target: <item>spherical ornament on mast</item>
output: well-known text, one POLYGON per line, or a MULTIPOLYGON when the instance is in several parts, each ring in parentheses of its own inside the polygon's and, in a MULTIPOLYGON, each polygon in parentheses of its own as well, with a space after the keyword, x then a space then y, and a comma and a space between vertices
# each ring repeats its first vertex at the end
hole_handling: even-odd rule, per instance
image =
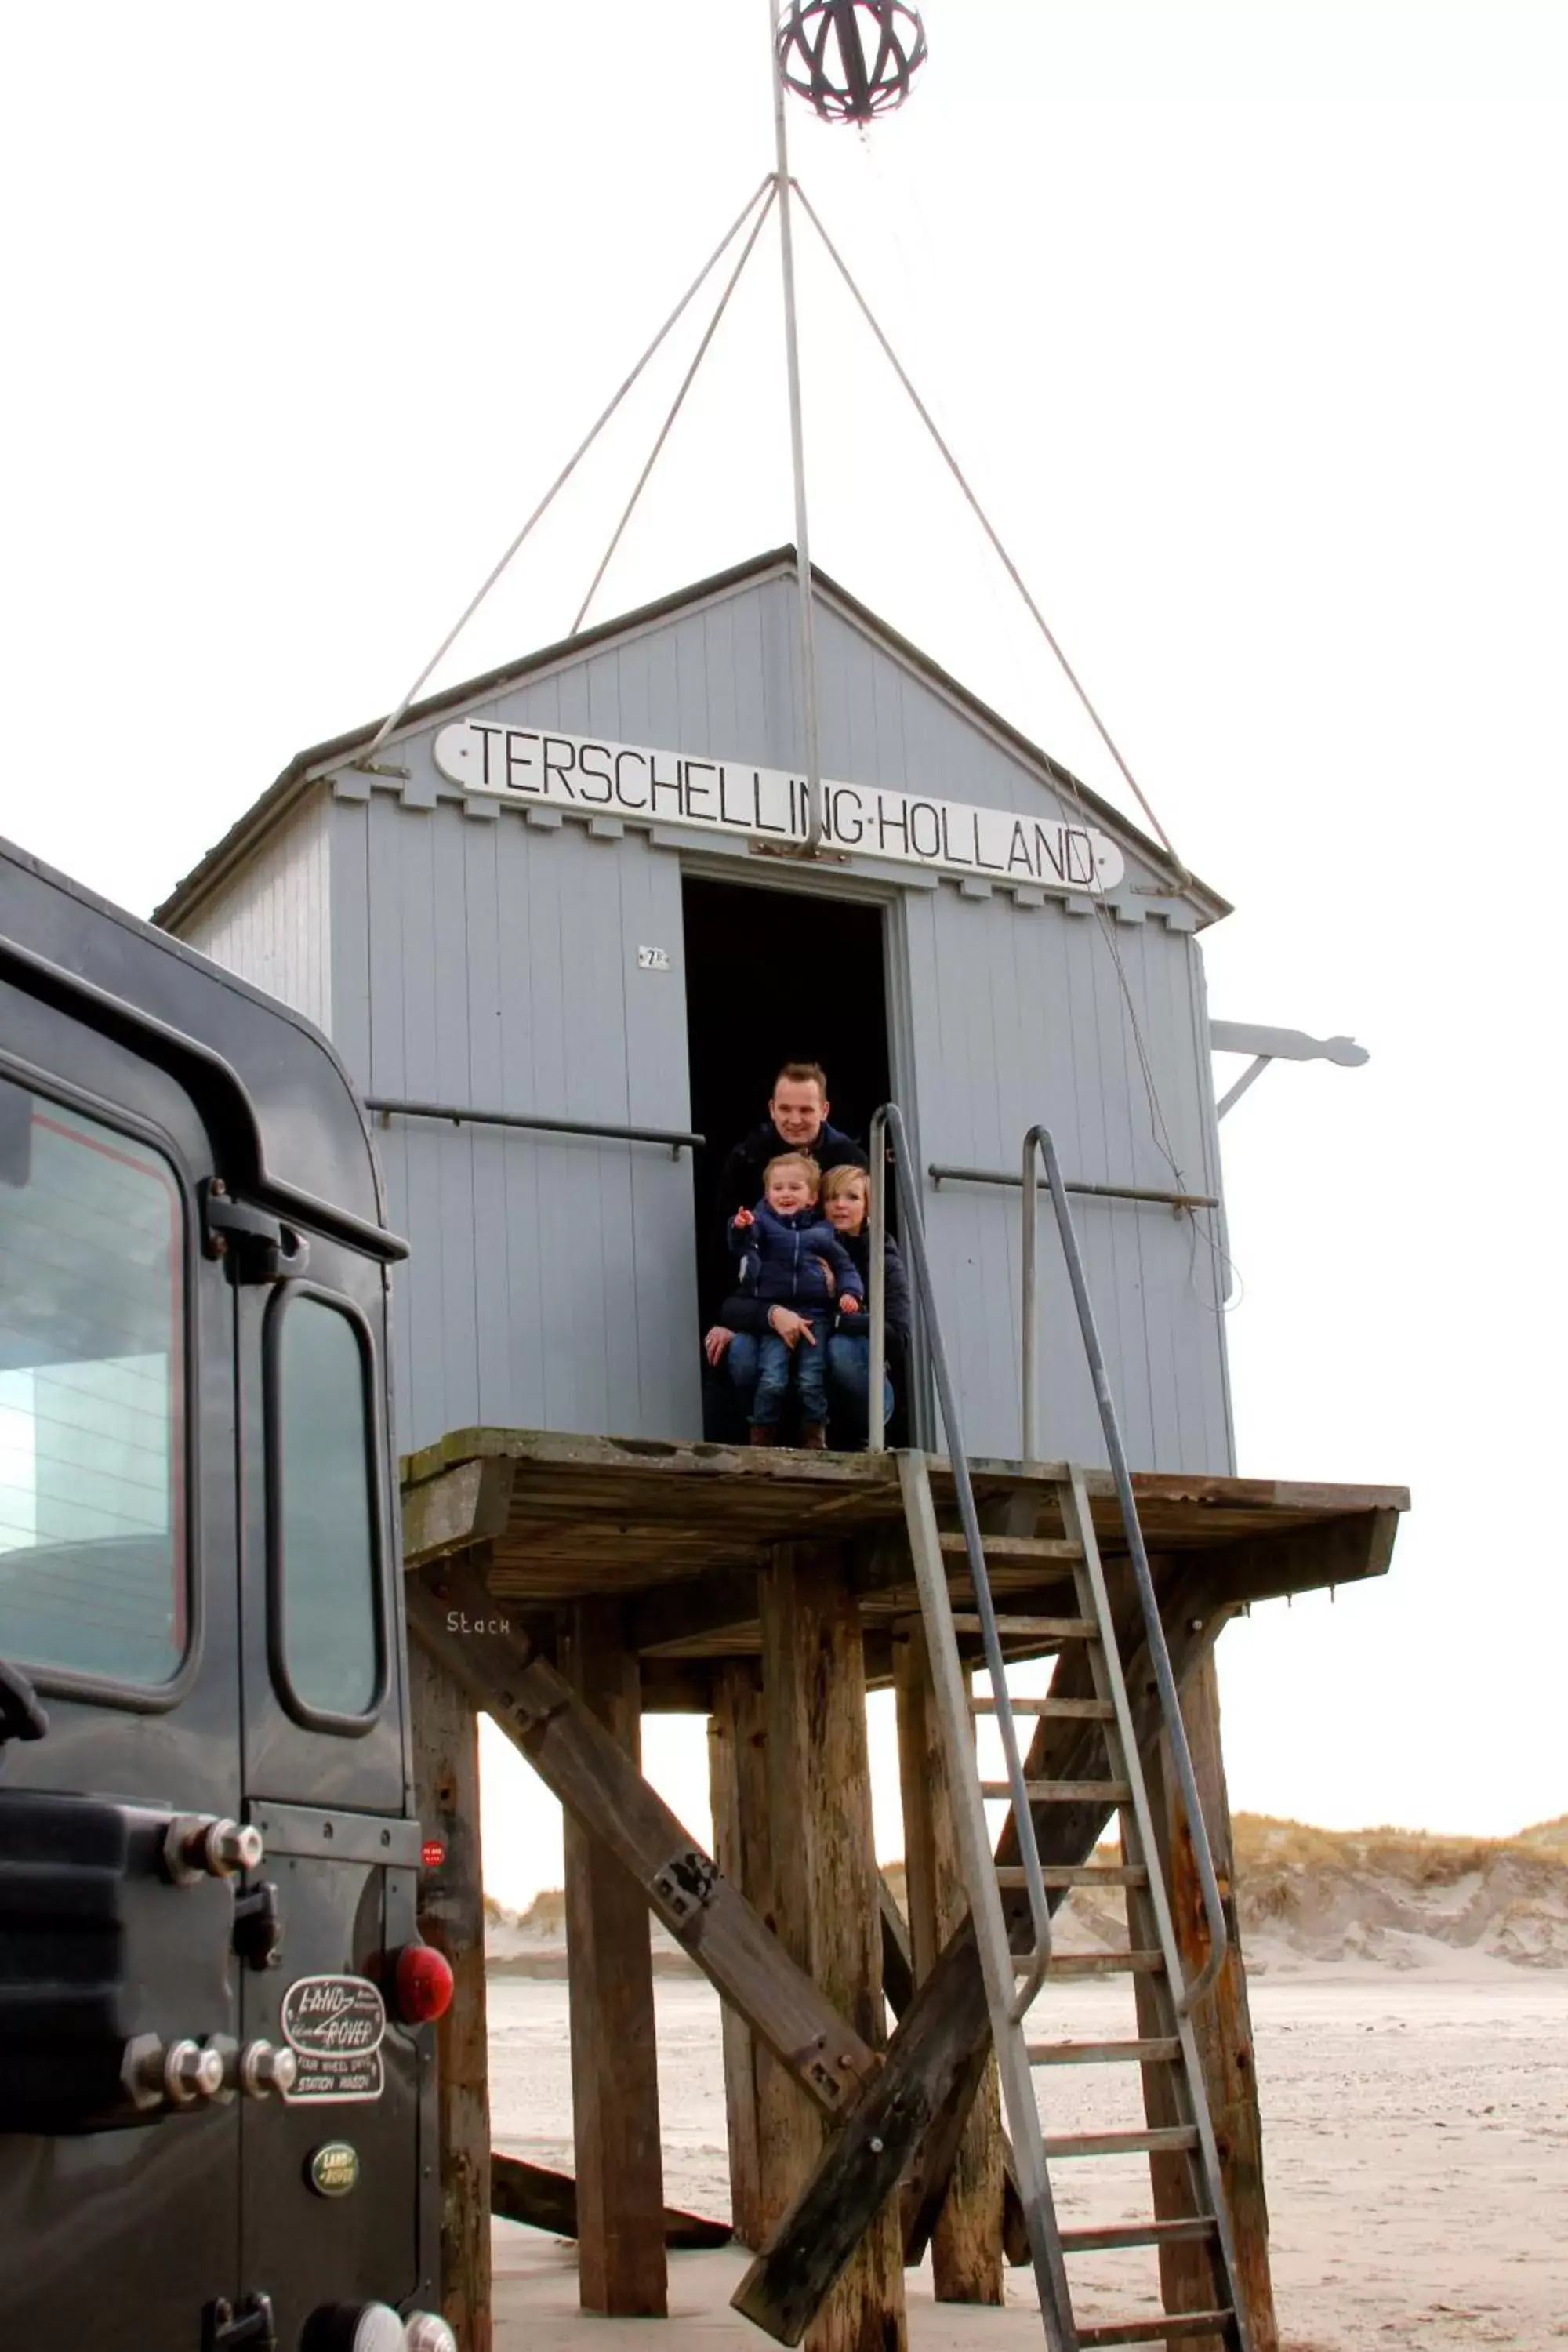
POLYGON ((910 93, 912 78, 928 55, 925 35, 919 11, 905 0, 792 0, 778 35, 778 68, 786 86, 806 100, 825 121, 865 123, 900 106, 910 93))

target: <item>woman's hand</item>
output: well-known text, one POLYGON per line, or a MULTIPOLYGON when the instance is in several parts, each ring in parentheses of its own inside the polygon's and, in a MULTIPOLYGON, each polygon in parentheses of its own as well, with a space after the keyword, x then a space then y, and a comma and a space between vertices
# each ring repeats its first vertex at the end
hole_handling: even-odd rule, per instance
POLYGON ((837 1281, 833 1267, 826 1258, 818 1257, 816 1261, 822 1272, 827 1295, 830 1299, 835 1296, 837 1289, 837 1281))
POLYGON ((735 1335, 728 1327, 715 1325, 704 1335, 703 1349, 707 1362, 713 1368, 719 1367, 735 1335))
POLYGON ((770 1309, 768 1319, 771 1328, 792 1351, 799 1340, 804 1338, 807 1344, 815 1348, 817 1342, 809 1319, 783 1306, 775 1306, 770 1309))

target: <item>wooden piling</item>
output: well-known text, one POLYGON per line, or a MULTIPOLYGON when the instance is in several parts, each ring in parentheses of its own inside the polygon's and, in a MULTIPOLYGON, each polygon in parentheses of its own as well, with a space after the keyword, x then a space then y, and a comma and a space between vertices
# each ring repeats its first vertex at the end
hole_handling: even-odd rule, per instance
MULTIPOLYGON (((772 1913, 772 1846, 768 1813, 764 1705, 760 1664, 749 1659, 721 1664, 715 1676, 714 1706, 709 1724, 710 1794, 717 1866, 766 1920, 772 1913)), ((730 2159, 732 2232, 738 2242, 754 2250, 761 2248, 776 2211, 770 2213, 764 2181, 763 2142, 763 2070, 772 2062, 739 2012, 727 2003, 721 2010, 730 2159)))
POLYGON ((454 1973, 454 1999, 437 2028, 440 2167, 440 2295, 443 2314, 467 2352, 491 2352, 490 2211, 487 2015, 478 1754, 478 1720, 467 1696, 417 1642, 409 1643, 409 1657, 416 1802, 425 1841, 443 1848, 441 1862, 422 1874, 418 1917, 420 1933, 448 1959, 454 1973))
MULTIPOLYGON (((1234 1911, 1232 1833, 1221 1746, 1216 1667, 1212 1649, 1197 1660, 1182 1689, 1182 1706, 1205 1824, 1232 1929, 1230 1949, 1210 1996, 1194 2012, 1193 2024, 1214 2125, 1237 2259, 1237 2285, 1255 2352, 1279 2352, 1279 2339, 1271 2286, 1261 2131, 1248 1999, 1234 1911)), ((1208 1954, 1209 1938, 1191 1839, 1163 1737, 1144 1760, 1149 1794, 1182 1963, 1190 1981, 1208 1954)), ((1207 2252, 1200 2244, 1162 2247, 1159 2262, 1166 2308, 1174 2313, 1213 2307, 1207 2252)), ((1178 2219, 1193 2210, 1189 2177, 1183 2158, 1151 2158, 1155 2214, 1161 2219, 1178 2219)), ((1151 2126, 1177 2118, 1165 2113, 1166 2070, 1146 2070, 1144 2105, 1151 2126)), ((1152 1990, 1140 1980, 1136 1988, 1141 2032, 1152 2033, 1152 1990)), ((1218 2338, 1200 2339, 1194 2352, 1222 2352, 1218 2338)))
MULTIPOLYGON (((871 1811, 862 1626, 840 1557, 832 1548, 786 1544, 776 1548, 760 1582, 774 1925, 782 1942, 838 2010, 875 2046, 885 2041, 881 1973, 881 1930, 871 1811)), ((886 2198, 806 2334, 807 2352, 904 2352, 906 2342, 900 2221, 896 2198, 886 2198)), ((764 2144, 763 2159, 787 2207, 821 2159, 825 2136, 820 2116, 775 2068, 785 2107, 775 2141, 764 2144)))
MULTIPOLYGON (((940 1735, 928 1649, 923 1630, 916 1623, 900 1630, 893 1645, 909 1916, 915 1983, 928 1976, 942 1948, 967 1915, 950 1782, 940 1735)), ((1004 2302, 1003 2232, 1004 2158, 997 2072, 993 2057, 970 2114, 931 2243, 935 2296, 938 2301, 999 2305, 1004 2302)))
MULTIPOLYGON (((647 1906, 641 1888, 604 1846, 568 1815, 565 1824, 566 1910, 581 2307, 609 2316, 665 2317, 668 2295, 654 2004, 647 1906)), ((626 1645, 621 1611, 616 1602, 595 1599, 573 1605, 564 1651, 567 1675, 578 1696, 635 1762, 641 1748, 637 1656, 626 1645)))

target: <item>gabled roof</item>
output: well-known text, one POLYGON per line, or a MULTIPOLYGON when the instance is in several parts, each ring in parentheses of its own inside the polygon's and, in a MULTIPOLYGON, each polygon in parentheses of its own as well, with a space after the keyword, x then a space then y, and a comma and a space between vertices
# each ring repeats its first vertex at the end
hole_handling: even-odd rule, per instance
MULTIPOLYGON (((1195 898, 1212 917, 1230 913, 1230 904, 1195 877, 1183 884, 1168 854, 1124 815, 814 563, 813 586, 911 670, 919 674, 1027 762, 1047 773, 1170 878, 1171 895, 1195 898)), ((737 588, 795 571, 795 549, 788 543, 411 704, 388 743, 449 711, 492 697, 516 683, 737 588)), ((151 919, 164 927, 180 920, 210 887, 288 807, 312 773, 343 762, 374 740, 384 715, 297 753, 274 782, 157 907, 151 919)))

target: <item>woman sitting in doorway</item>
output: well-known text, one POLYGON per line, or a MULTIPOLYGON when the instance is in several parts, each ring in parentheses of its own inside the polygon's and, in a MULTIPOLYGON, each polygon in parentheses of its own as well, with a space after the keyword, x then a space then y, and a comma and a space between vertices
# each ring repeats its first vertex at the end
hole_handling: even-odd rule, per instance
MULTIPOLYGON (((822 1180, 821 1202, 825 1216, 859 1275, 864 1285, 862 1311, 853 1315, 841 1313, 827 1343, 827 1384, 832 1444, 840 1449, 864 1449, 868 1438, 869 1387, 869 1178, 862 1169, 844 1165, 828 1171, 822 1180)), ((890 1234, 885 1236, 885 1331, 890 1355, 901 1361, 910 1336, 910 1295, 907 1273, 896 1242, 890 1234)), ((892 1379, 883 1367, 883 1427, 892 1414, 894 1397, 892 1379)))

